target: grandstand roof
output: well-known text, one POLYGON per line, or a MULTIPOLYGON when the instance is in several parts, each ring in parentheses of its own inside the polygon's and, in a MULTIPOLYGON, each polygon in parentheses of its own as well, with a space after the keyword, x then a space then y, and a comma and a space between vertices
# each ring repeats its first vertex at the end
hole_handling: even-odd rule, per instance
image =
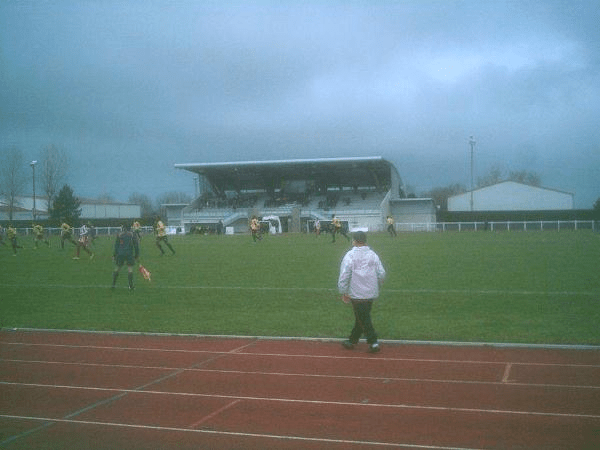
POLYGON ((398 173, 393 164, 381 157, 346 157, 338 158, 300 159, 283 160, 206 163, 175 164, 175 168, 183 169, 205 177, 217 191, 263 189, 274 186, 279 187, 281 181, 310 180, 330 186, 361 186, 390 187, 393 177, 399 178, 398 173))

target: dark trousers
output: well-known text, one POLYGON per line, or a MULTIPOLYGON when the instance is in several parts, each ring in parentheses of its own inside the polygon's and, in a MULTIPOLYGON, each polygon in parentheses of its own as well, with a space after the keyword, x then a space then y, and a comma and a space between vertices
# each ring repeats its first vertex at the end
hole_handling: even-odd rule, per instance
POLYGON ((371 318, 371 310, 373 302, 372 300, 363 300, 361 301, 353 300, 352 304, 355 317, 355 324, 349 338, 350 342, 354 344, 358 343, 360 337, 364 334, 368 344, 372 344, 376 343, 378 338, 373 326, 371 318))

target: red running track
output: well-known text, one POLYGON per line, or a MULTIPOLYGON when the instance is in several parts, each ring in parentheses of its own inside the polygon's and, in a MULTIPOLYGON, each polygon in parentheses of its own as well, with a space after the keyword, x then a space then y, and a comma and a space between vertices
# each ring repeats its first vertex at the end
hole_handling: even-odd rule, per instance
POLYGON ((0 448, 55 449, 369 449, 407 448, 412 449, 600 449, 600 352, 596 349, 548 349, 482 346, 384 345, 381 354, 366 354, 366 345, 351 351, 343 349, 338 342, 62 332, 0 331, 0 448))

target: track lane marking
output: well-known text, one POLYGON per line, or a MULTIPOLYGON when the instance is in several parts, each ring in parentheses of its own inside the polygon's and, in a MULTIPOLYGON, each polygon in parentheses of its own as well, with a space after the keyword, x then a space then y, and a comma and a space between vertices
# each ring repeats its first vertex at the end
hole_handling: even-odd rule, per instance
POLYGON ((204 423, 220 414, 222 412, 234 406, 242 401, 241 399, 236 399, 202 418, 188 427, 189 428, 194 429, 204 423))
POLYGON ((507 363, 505 367, 505 368, 502 379, 502 383, 504 384, 508 383, 508 381, 512 365, 511 363, 507 363))
POLYGON ((260 397, 218 394, 212 394, 177 392, 165 391, 128 389, 56 385, 49 385, 34 383, 20 383, 0 382, 4 385, 14 385, 55 389, 84 390, 118 393, 120 399, 124 394, 134 393, 141 394, 208 398, 213 398, 237 400, 299 404, 343 406, 347 407, 354 406, 376 408, 387 408, 398 409, 442 411, 462 413, 493 414, 507 415, 573 418, 600 419, 600 414, 584 414, 562 413, 527 411, 469 408, 421 405, 399 404, 370 403, 315 400, 278 398, 272 397, 260 397))
MULTIPOLYGON (((159 377, 135 388, 130 390, 116 390, 110 392, 116 392, 118 393, 108 398, 97 401, 64 416, 63 419, 71 419, 86 412, 101 406, 109 404, 121 399, 133 392, 148 392, 144 390, 153 385, 161 382, 173 377, 177 376, 185 371, 185 368, 170 369, 170 373, 159 377)), ((25 437, 36 433, 51 426, 55 423, 51 421, 43 424, 33 429, 25 431, 19 434, 13 435, 0 442, 1 446, 7 443, 16 441, 25 437)), ((228 353, 219 353, 212 357, 190 366, 190 368, 196 368, 222 357, 228 353)), ((245 345, 231 351, 235 351, 246 347, 253 344, 253 340, 245 345)))
POLYGON ((394 443, 371 441, 337 439, 278 435, 255 433, 234 432, 184 428, 129 424, 79 420, 57 419, 29 416, 4 415, 0 413, 0 418, 38 421, 87 425, 103 426, 117 428, 123 428, 166 431, 209 434, 227 436, 270 439, 308 442, 315 442, 337 444, 358 445, 362 446, 366 445, 382 447, 403 448, 412 448, 438 450, 484 450, 477 448, 454 447, 400 443, 394 443))
MULTIPOLYGON (((379 377, 373 376, 339 375, 331 375, 308 373, 282 372, 247 371, 237 370, 192 368, 184 368, 183 371, 188 372, 200 372, 229 374, 248 375, 281 376, 315 378, 348 379, 357 380, 414 382, 448 384, 483 385, 495 385, 541 387, 588 389, 595 390, 600 388, 600 386, 590 385, 544 384, 545 383, 531 383, 504 381, 458 380, 415 378, 408 378, 383 376, 379 377)), ((178 369, 164 366, 147 366, 114 364, 68 362, 25 360, 16 360, 0 359, 0 361, 10 362, 55 365, 67 365, 114 368, 153 370, 164 370, 169 371, 178 369)), ((6 382, 0 381, 0 385, 11 382, 6 382)))
MULTIPOLYGON (((42 343, 3 342, 4 345, 53 347, 62 348, 88 349, 93 350, 99 349, 104 350, 152 352, 195 353, 252 356, 276 357, 285 358, 304 358, 327 359, 357 359, 364 360, 367 356, 349 356, 302 354, 271 353, 253 352, 242 352, 241 349, 249 347, 255 344, 259 340, 242 346, 236 349, 215 351, 204 350, 167 349, 132 347, 106 346, 42 343)), ((436 363, 446 363, 484 365, 504 365, 508 363, 515 365, 534 366, 580 367, 583 368, 600 368, 600 364, 582 364, 548 363, 496 361, 474 360, 431 359, 425 358, 396 358, 377 355, 377 360, 384 361, 398 361, 436 363)))

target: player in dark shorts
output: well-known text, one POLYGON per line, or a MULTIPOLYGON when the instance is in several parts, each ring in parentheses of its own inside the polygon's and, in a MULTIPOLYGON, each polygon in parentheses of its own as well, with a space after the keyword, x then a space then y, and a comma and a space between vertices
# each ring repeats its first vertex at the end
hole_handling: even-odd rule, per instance
POLYGON ((45 235, 43 226, 40 224, 34 224, 32 229, 34 236, 34 248, 37 249, 38 247, 39 242, 44 242, 49 248, 49 242, 45 235))
POLYGON ((346 233, 340 220, 334 215, 332 219, 331 227, 332 229, 332 242, 335 242, 336 234, 340 234, 344 236, 350 242, 350 238, 346 233))
POLYGON ((78 260, 80 256, 80 250, 83 249, 89 256, 91 260, 95 256, 90 247, 94 238, 95 230, 88 221, 88 225, 83 224, 80 228, 80 234, 79 239, 77 243, 75 256, 72 258, 78 260))
POLYGON ((65 241, 69 242, 76 246, 77 246, 77 242, 73 239, 73 232, 72 227, 66 222, 61 225, 61 240, 60 245, 61 249, 64 249, 64 245, 65 241))
POLYGON ((160 242, 164 242, 171 251, 173 255, 175 255, 175 251, 171 245, 168 240, 167 234, 166 227, 159 217, 157 217, 154 227, 156 235, 156 245, 161 252, 161 256, 165 254, 160 242))
POLYGON ((133 267, 137 259, 139 259, 139 244, 137 238, 131 230, 131 225, 125 225, 123 231, 117 236, 114 247, 113 258, 115 265, 113 273, 112 289, 114 289, 121 268, 126 263, 128 267, 128 281, 129 289, 132 293, 134 289, 133 278, 133 267))
POLYGON ((17 230, 11 225, 9 225, 6 232, 7 233, 7 237, 11 244, 13 252, 13 256, 17 256, 17 248, 24 248, 18 244, 17 239, 17 230))
POLYGON ((138 242, 141 242, 142 237, 141 232, 141 226, 140 222, 136 220, 136 221, 133 222, 132 229, 133 232, 136 236, 138 240, 138 242))

